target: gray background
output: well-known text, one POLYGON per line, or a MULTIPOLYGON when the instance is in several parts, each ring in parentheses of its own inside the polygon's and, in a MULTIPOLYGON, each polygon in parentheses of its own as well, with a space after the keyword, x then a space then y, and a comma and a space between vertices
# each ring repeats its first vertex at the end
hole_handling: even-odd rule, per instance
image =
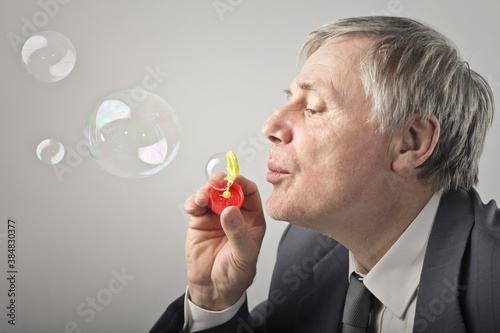
MULTIPOLYGON (((212 154, 233 149, 239 158, 241 173, 257 182, 264 200, 273 188, 265 180, 268 145, 261 141, 260 128, 266 118, 286 100, 283 91, 297 73, 296 50, 310 30, 337 18, 375 14, 410 16, 428 22, 454 40, 471 67, 486 77, 498 95, 500 87, 500 45, 498 41, 500 4, 496 1, 439 1, 395 0, 359 1, 325 0, 303 1, 225 0, 216 1, 174 0, 39 1, 1 0, 0 7, 0 92, 1 100, 0 249, 0 332, 147 332, 171 301, 185 290, 184 241, 188 220, 182 209, 184 199, 205 182, 204 165, 212 154), (93 107, 104 97, 114 92, 140 86, 148 74, 148 68, 166 73, 152 92, 162 97, 174 107, 180 120, 182 136, 179 154, 168 167, 156 175, 142 179, 122 179, 105 172, 85 152, 82 130, 93 107), (40 30, 54 30, 67 35, 76 47, 77 61, 73 72, 59 83, 42 83, 33 79, 22 66, 19 49, 9 41, 8 34, 21 36, 27 21, 40 30), (17 220, 18 251, 17 310, 16 327, 7 324, 7 256, 6 227, 8 217, 17 220), (58 168, 42 164, 34 154, 38 143, 47 138, 59 140, 66 148, 66 156, 58 168), (121 284, 114 277, 117 272, 125 272, 129 280, 121 284), (104 301, 97 312, 88 303, 93 298, 104 301), (226 4, 227 11, 220 13, 214 8, 217 3, 226 4)), ((253 306, 265 298, 279 237, 286 224, 268 219, 268 229, 261 252, 256 281, 249 291, 249 305, 253 306)), ((484 199, 500 198, 498 144, 500 136, 500 121, 497 116, 482 158, 479 190, 484 199)))

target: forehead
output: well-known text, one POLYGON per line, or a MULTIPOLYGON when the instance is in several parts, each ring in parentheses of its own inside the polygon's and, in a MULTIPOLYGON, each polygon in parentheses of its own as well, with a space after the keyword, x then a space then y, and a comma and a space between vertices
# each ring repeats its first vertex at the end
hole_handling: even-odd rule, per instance
POLYGON ((299 83, 314 83, 315 86, 322 85, 331 85, 332 80, 337 83, 347 83, 346 80, 359 79, 359 67, 360 63, 367 53, 373 42, 373 40, 367 37, 344 37, 331 40, 316 50, 306 61, 300 73, 294 81, 300 87, 299 83))

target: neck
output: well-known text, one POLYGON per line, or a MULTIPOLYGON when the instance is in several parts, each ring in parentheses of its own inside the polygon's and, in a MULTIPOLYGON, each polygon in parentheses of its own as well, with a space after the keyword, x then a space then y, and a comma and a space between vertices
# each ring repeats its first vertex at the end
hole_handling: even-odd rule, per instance
POLYGON ((390 200, 385 200, 389 204, 382 205, 369 213, 378 212, 360 219, 358 223, 354 222, 349 223, 348 227, 342 229, 348 231, 340 235, 332 235, 332 237, 338 241, 351 251, 358 262, 369 272, 399 238, 404 232, 428 202, 434 193, 432 189, 428 188, 421 188, 421 191, 405 191, 405 193, 399 193, 390 200))

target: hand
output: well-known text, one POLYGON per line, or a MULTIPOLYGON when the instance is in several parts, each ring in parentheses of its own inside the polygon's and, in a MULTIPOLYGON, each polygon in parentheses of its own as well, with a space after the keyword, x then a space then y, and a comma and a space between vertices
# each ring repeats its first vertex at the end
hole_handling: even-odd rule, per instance
POLYGON ((211 186, 207 184, 196 193, 192 195, 186 200, 185 207, 186 212, 191 215, 186 242, 186 260, 188 276, 188 285, 191 301, 198 306, 205 309, 215 311, 223 310, 235 304, 252 283, 256 272, 256 264, 261 245, 265 232, 265 223, 260 196, 256 184, 239 175, 236 181, 242 188, 245 198, 241 210, 234 206, 225 208, 220 216, 210 211, 208 195, 211 186))

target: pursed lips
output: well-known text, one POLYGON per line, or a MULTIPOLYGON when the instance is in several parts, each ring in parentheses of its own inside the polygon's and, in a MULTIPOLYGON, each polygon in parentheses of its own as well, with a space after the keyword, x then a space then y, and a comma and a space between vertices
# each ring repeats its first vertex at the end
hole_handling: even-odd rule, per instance
POLYGON ((271 183, 273 184, 277 182, 283 177, 290 174, 290 172, 281 166, 277 163, 271 160, 268 160, 268 164, 267 164, 269 171, 266 176, 266 180, 271 183))

